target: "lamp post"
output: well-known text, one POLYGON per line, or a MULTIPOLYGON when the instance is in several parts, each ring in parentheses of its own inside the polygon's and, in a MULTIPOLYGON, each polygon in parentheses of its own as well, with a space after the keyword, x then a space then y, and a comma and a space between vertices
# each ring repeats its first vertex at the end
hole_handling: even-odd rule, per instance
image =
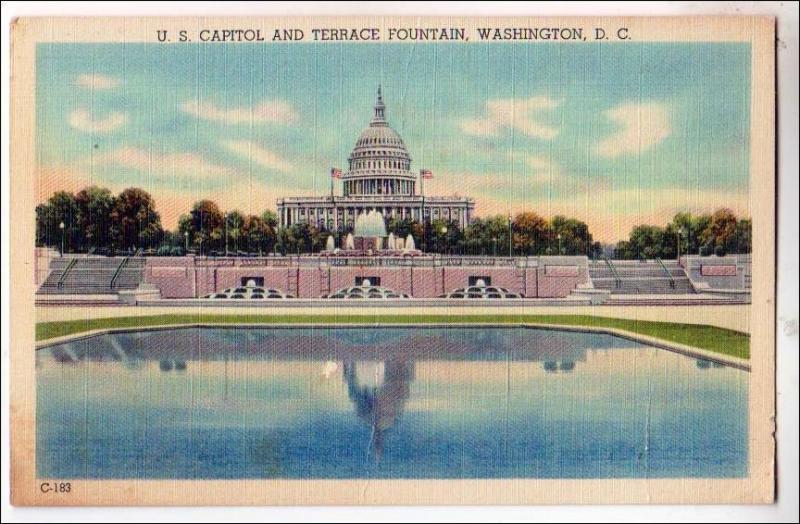
POLYGON ((227 211, 224 215, 224 221, 225 243, 225 255, 227 258, 228 254, 228 213, 227 211))
POLYGON ((188 241, 189 233, 188 231, 184 231, 184 240, 185 238, 184 247, 184 254, 188 253, 188 241))
POLYGON ((493 256, 496 257, 497 257, 497 245, 498 239, 495 235, 492 239, 493 243, 493 256))
POLYGON ((562 253, 562 244, 561 239, 562 241, 562 237, 561 233, 559 233, 557 234, 558 246, 558 254, 561 255, 562 253))
POLYGON ((676 255, 677 260, 680 265, 680 250, 682 234, 682 230, 678 229, 676 234, 677 238, 676 255))
MULTIPOLYGON (((447 239, 446 235, 448 230, 446 226, 442 226, 440 230, 444 238, 445 248, 445 252, 447 249, 447 239)), ((441 245, 440 247, 440 252, 441 250, 441 245)))
POLYGON ((510 213, 508 216, 509 242, 509 257, 513 257, 513 226, 512 217, 510 213))
POLYGON ((60 257, 63 257, 64 252, 65 248, 65 224, 62 220, 59 224, 59 228, 61 232, 61 242, 60 257))

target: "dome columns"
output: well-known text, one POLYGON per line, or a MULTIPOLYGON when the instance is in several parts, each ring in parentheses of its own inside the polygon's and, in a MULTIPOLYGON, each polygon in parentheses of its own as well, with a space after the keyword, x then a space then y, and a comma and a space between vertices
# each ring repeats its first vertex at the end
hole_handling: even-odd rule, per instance
POLYGON ((346 180, 343 183, 343 196, 376 195, 395 195, 412 196, 415 194, 416 182, 410 179, 393 177, 381 177, 377 178, 370 178, 346 180))

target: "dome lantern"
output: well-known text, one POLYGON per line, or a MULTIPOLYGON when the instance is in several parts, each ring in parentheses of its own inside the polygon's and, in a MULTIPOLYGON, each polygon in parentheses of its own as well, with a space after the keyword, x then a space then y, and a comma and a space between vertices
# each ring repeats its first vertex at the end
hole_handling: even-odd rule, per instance
POLYGON ((378 87, 376 103, 374 107, 374 114, 373 123, 386 123, 385 118, 385 105, 382 98, 381 89, 380 84, 378 87))

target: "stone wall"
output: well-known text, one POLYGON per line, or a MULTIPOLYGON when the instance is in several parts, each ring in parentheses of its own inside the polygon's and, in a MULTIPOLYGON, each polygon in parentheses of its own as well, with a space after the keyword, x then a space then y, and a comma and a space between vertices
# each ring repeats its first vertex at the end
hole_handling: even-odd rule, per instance
POLYGON ((275 288, 295 297, 316 298, 356 284, 356 280, 362 278, 380 279, 380 286, 418 298, 433 298, 470 284, 470 278, 488 278, 492 286, 502 287, 530 298, 541 298, 567 297, 578 284, 588 282, 587 259, 583 257, 538 257, 511 259, 449 257, 445 259, 427 256, 393 260, 364 258, 346 260, 321 257, 199 258, 187 257, 149 257, 145 273, 145 281, 159 288, 163 298, 189 298, 200 297, 229 288, 240 286, 249 278, 263 279, 265 287, 275 288))
POLYGON ((681 262, 694 286, 700 290, 745 290, 745 275, 749 273, 750 257, 746 255, 710 256, 705 257, 694 255, 681 257, 681 262))
POLYGON ((547 298, 566 297, 579 284, 588 282, 588 259, 584 257, 565 257, 539 257, 539 264, 537 274, 537 297, 547 298))

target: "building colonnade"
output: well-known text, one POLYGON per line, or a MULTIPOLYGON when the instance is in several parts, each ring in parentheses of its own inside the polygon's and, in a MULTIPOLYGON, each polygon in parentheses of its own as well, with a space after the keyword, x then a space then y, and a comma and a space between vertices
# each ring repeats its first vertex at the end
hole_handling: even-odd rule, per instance
POLYGON ((378 205, 374 203, 333 205, 329 200, 303 205, 291 205, 279 206, 280 212, 280 223, 284 228, 299 223, 310 223, 327 230, 339 230, 353 226, 357 217, 363 213, 374 211, 381 213, 385 219, 395 218, 412 220, 417 222, 437 220, 456 221, 460 227, 466 227, 471 219, 471 211, 470 207, 456 203, 450 205, 437 203, 430 205, 426 204, 424 208, 418 204, 412 205, 378 205))

